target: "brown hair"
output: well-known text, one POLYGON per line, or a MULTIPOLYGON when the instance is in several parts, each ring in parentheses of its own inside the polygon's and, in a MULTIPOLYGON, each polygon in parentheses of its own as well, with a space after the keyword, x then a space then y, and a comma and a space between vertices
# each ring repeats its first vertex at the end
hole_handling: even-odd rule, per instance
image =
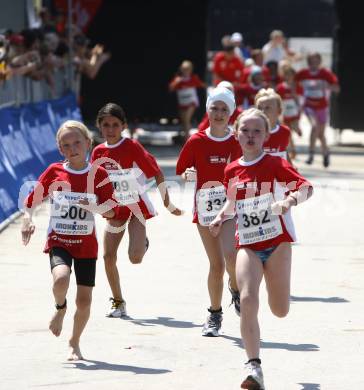
POLYGON ((117 118, 124 124, 126 124, 127 120, 125 113, 122 107, 114 103, 108 103, 102 107, 98 112, 96 119, 96 126, 99 128, 103 118, 107 117, 108 116, 113 116, 117 118))

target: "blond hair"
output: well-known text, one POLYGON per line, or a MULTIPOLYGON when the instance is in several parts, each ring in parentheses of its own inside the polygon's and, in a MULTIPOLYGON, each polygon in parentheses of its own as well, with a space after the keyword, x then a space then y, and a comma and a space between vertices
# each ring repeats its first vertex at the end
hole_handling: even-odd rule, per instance
POLYGON ((237 132, 239 127, 240 120, 247 117, 256 117, 262 119, 264 123, 265 127, 267 133, 270 133, 270 126, 271 128, 270 122, 266 114, 262 111, 256 108, 253 107, 243 111, 236 119, 234 123, 234 128, 235 132, 237 132))
POLYGON ((254 101, 254 105, 257 106, 258 102, 259 99, 264 98, 273 99, 277 101, 277 104, 280 110, 282 109, 282 100, 280 95, 273 90, 275 89, 270 88, 264 89, 266 88, 263 88, 259 90, 255 97, 254 101))
POLYGON ((67 120, 60 126, 56 134, 56 140, 58 147, 60 146, 60 142, 61 136, 62 131, 70 129, 77 129, 86 140, 90 141, 90 146, 92 143, 92 135, 88 128, 82 123, 78 121, 74 120, 67 120))

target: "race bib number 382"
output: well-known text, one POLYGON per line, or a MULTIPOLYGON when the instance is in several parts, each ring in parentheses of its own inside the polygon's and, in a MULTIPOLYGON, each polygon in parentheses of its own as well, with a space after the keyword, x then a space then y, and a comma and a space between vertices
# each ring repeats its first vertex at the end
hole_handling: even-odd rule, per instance
POLYGON ((89 212, 77 205, 81 199, 87 199, 89 203, 96 203, 96 195, 94 194, 60 191, 55 191, 53 194, 51 206, 51 222, 50 222, 52 230, 58 234, 65 235, 90 235, 94 228, 94 216, 89 212))
POLYGON ((224 185, 216 187, 201 189, 197 192, 197 206, 198 218, 199 224, 203 226, 207 226, 214 220, 218 213, 221 209, 226 201, 226 193, 224 185))
POLYGON ((237 201, 236 204, 236 210, 238 218, 238 224, 239 244, 246 245, 268 240, 276 237, 282 233, 282 226, 278 215, 272 215, 270 206, 273 202, 273 195, 270 193, 259 196, 237 201))

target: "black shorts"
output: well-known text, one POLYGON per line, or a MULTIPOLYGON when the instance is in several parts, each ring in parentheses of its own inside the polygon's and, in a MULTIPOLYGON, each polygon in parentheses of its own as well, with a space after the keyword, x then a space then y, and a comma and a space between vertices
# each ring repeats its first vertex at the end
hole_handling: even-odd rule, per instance
POLYGON ((73 258, 71 254, 65 249, 60 247, 53 247, 49 251, 51 271, 55 267, 59 265, 67 265, 72 271, 72 263, 74 263, 74 268, 77 285, 81 285, 93 287, 95 286, 96 264, 96 258, 88 259, 79 259, 73 258))

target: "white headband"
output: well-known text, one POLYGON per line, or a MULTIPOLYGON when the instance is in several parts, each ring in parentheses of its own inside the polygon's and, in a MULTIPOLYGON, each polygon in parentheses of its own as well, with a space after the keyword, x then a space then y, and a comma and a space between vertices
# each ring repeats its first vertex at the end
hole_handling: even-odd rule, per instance
POLYGON ((217 101, 221 101, 225 103, 227 106, 229 110, 229 115, 231 116, 236 108, 234 94, 228 89, 224 87, 216 87, 207 98, 206 107, 207 111, 211 105, 217 101))

